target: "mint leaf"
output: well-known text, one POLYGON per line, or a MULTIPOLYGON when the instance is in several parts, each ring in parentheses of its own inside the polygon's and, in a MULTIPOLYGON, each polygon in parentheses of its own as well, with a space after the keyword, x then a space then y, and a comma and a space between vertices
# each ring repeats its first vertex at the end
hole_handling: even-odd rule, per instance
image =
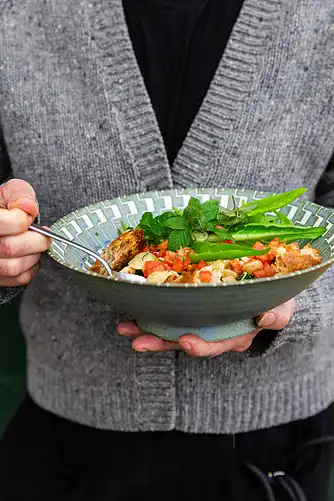
POLYGON ((143 229, 145 229, 145 227, 149 227, 152 225, 153 221, 153 214, 150 212, 145 212, 142 216, 142 217, 138 226, 143 229))
POLYGON ((183 215, 185 219, 189 220, 190 224, 191 224, 197 227, 197 224, 200 224, 202 219, 201 216, 203 216, 203 212, 201 206, 201 204, 199 200, 193 197, 189 200, 187 207, 183 210, 183 215))
POLYGON ((144 230, 145 237, 155 243, 159 243, 162 239, 167 237, 168 233, 167 229, 159 220, 160 216, 154 218, 151 212, 145 212, 142 217, 138 227, 144 230))
POLYGON ((168 249, 174 252, 180 249, 181 248, 188 247, 190 243, 190 230, 191 229, 187 228, 183 230, 178 230, 176 229, 171 232, 168 237, 168 249))
POLYGON ((164 223, 164 224, 167 228, 176 229, 185 229, 187 226, 187 222, 184 218, 183 216, 175 216, 167 219, 164 223))
POLYGON ((209 223, 211 221, 216 220, 219 212, 219 204, 218 200, 208 200, 201 205, 201 208, 205 218, 205 224, 209 223))

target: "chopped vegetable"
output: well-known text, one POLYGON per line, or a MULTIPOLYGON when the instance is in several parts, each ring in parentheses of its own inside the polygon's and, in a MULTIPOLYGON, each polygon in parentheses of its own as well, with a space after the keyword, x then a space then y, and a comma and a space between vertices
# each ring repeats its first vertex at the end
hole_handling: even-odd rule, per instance
POLYGON ((157 262, 158 258, 153 254, 149 252, 142 252, 138 254, 127 264, 131 267, 137 270, 142 270, 144 266, 145 262, 157 262))
POLYGON ((212 272, 208 270, 201 270, 199 273, 199 277, 201 282, 204 283, 210 283, 212 279, 212 272))
POLYGON ((162 262, 158 260, 156 261, 147 261, 144 263, 143 272, 145 278, 147 278, 150 274, 154 272, 161 271, 170 270, 169 266, 162 262))
MULTIPOLYGON (((302 250, 297 241, 315 239, 324 234, 327 228, 297 226, 280 210, 305 192, 304 187, 253 201, 238 207, 232 195, 232 208, 219 207, 219 200, 209 200, 203 203, 193 196, 184 210, 173 209, 157 216, 149 212, 144 213, 137 228, 133 230, 129 228, 122 222, 122 227, 119 231, 120 235, 102 254, 115 270, 131 274, 144 274, 150 283, 176 282, 181 283, 223 283, 230 284, 248 279, 272 277, 277 274, 283 275, 294 271, 306 269, 321 262, 321 252, 307 244, 302 250)), ((98 262, 91 269, 96 272, 100 266, 98 262)))

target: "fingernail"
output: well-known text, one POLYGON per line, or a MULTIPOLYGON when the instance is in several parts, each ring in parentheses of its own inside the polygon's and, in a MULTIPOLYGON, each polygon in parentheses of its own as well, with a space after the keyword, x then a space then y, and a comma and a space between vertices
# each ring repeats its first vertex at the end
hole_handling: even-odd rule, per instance
POLYGON ((259 320, 258 325, 261 327, 269 327, 274 324, 275 320, 276 322, 276 317, 275 313, 271 312, 270 312, 266 314, 259 320))
POLYGON ((134 351, 141 352, 146 352, 149 351, 145 348, 138 348, 134 351))

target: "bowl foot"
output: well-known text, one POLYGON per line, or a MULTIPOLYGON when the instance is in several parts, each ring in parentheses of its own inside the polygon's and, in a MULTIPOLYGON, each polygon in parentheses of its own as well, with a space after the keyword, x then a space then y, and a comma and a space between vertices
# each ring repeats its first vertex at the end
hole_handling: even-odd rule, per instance
POLYGON ((244 320, 235 321, 217 325, 210 325, 195 328, 189 327, 176 326, 168 325, 141 319, 137 319, 137 324, 144 332, 153 334, 156 336, 169 341, 177 341, 179 337, 187 333, 194 334, 207 341, 219 341, 243 335, 248 333, 256 327, 255 318, 242 319, 244 320))

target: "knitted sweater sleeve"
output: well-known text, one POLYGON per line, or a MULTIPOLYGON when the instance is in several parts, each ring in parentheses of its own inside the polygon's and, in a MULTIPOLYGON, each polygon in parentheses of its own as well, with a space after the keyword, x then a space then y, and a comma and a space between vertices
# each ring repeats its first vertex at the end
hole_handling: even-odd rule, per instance
MULTIPOLYGON (((249 352, 252 356, 259 356, 269 354, 286 342, 306 342, 318 335, 325 329, 334 329, 333 305, 334 297, 334 266, 331 268, 306 290, 296 298, 297 306, 295 314, 286 328, 280 331, 263 330, 257 335, 249 352), (310 321, 306 327, 304 320, 306 312, 310 321)), ((324 173, 319 182, 315 192, 315 202, 326 207, 334 207, 334 153, 324 173)))
MULTIPOLYGON (((3 137, 2 132, 0 127, 0 185, 2 184, 12 177, 10 162, 3 137)), ((23 291, 25 287, 0 287, 0 307, 4 304, 9 302, 23 291)))

